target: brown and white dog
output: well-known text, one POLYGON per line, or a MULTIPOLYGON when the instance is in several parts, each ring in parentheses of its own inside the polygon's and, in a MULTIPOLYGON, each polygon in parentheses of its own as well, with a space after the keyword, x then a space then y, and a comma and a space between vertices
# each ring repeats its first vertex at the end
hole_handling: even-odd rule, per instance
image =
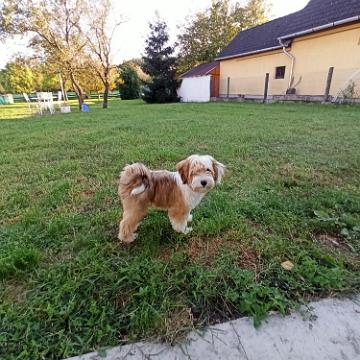
POLYGON ((177 172, 161 171, 151 171, 146 166, 141 163, 136 163, 125 167, 121 173, 118 191, 123 207, 123 217, 120 223, 118 237, 122 242, 129 243, 133 242, 136 237, 135 232, 140 222, 146 215, 150 207, 153 207, 167 210, 169 218, 173 228, 176 232, 187 234, 193 229, 187 225, 192 221, 191 211, 199 204, 202 199, 215 185, 220 183, 224 173, 225 166, 208 155, 192 155, 186 159, 179 162, 176 166, 177 172))

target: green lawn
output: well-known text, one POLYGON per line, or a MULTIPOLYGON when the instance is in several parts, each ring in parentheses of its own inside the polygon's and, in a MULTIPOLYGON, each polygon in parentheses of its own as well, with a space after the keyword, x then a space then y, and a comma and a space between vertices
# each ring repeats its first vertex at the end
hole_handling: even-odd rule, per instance
POLYGON ((58 359, 112 345, 142 339, 177 340, 193 328, 245 315, 253 316, 256 326, 270 310, 286 313, 305 300, 359 290, 360 284, 360 107, 281 104, 270 105, 230 103, 147 105, 139 101, 122 102, 113 100, 108 110, 102 110, 98 104, 91 104, 91 113, 77 113, 38 117, 26 117, 26 105, 0 106, 0 359, 58 359), (117 196, 117 179, 120 169, 127 163, 142 161, 153 168, 174 170, 177 161, 193 153, 209 153, 228 166, 224 184, 212 191, 194 212, 193 233, 187 236, 174 233, 164 212, 152 211, 139 228, 139 239, 129 247, 115 241, 121 210, 117 196), (291 271, 284 270, 280 264, 289 260, 295 265, 291 271))

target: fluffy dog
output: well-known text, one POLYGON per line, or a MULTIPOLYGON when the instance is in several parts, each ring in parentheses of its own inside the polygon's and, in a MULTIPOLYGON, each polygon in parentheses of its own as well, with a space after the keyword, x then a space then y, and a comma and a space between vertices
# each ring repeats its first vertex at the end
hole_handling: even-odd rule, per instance
POLYGON ((225 166, 208 155, 192 155, 186 159, 179 162, 176 166, 176 172, 162 171, 151 171, 146 166, 141 163, 135 163, 131 165, 127 165, 120 174, 120 178, 118 191, 123 208, 123 217, 120 223, 118 237, 122 242, 129 243, 133 242, 136 237, 135 232, 140 222, 146 215, 150 207, 160 208, 166 210, 173 228, 177 232, 185 234, 189 233, 193 229, 187 225, 192 219, 191 211, 199 204, 202 199, 215 185, 220 183, 224 173, 225 166))

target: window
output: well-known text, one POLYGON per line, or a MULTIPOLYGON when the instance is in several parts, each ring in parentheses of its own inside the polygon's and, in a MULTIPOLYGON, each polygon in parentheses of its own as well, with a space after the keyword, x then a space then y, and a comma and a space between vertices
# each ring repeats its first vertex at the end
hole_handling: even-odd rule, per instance
POLYGON ((280 67, 276 67, 275 78, 276 79, 284 79, 285 77, 285 71, 286 67, 284 66, 278 66, 280 67))

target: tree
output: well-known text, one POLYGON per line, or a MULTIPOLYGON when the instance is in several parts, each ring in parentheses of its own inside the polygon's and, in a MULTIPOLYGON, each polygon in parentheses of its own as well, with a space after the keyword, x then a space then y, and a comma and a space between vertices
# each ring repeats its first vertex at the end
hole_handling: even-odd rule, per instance
POLYGON ((3 94, 7 92, 6 85, 7 81, 6 70, 4 69, 2 70, 0 70, 0 94, 3 94))
POLYGON ((78 26, 82 19, 82 15, 86 9, 86 4, 85 0, 4 0, 2 6, 0 16, 0 36, 8 36, 28 33, 32 35, 30 45, 35 48, 40 49, 46 54, 47 59, 52 60, 57 64, 58 70, 66 74, 71 81, 72 86, 77 95, 80 108, 82 104, 84 96, 83 90, 76 77, 76 73, 83 68, 84 54, 85 48, 87 41, 82 34, 78 30, 78 26))
POLYGON ((230 0, 213 0, 211 7, 202 12, 197 13, 194 17, 188 18, 187 22, 183 27, 182 32, 178 37, 178 41, 180 48, 178 69, 179 73, 183 73, 200 63, 213 61, 222 49, 227 46, 238 32, 243 30, 263 23, 267 20, 266 15, 266 7, 263 0, 249 0, 245 6, 241 6, 238 2, 231 6, 230 0))
POLYGON ((20 60, 16 60, 6 64, 4 72, 4 80, 5 84, 4 88, 9 92, 14 93, 31 92, 33 88, 33 73, 29 66, 20 60))
POLYGON ((99 101, 100 99, 100 93, 104 91, 104 87, 103 83, 96 72, 94 70, 91 63, 85 63, 85 69, 77 74, 77 77, 85 93, 97 92, 98 96, 99 101))
POLYGON ((5 91, 15 93, 39 91, 56 91, 60 89, 58 74, 52 70, 50 66, 42 61, 42 59, 32 57, 16 56, 6 64, 4 69, 0 71, 0 82, 5 91))
MULTIPOLYGON (((85 69, 78 73, 77 77, 85 93, 88 94, 95 91, 98 95, 100 101, 100 93, 104 93, 105 88, 104 83, 100 77, 99 78, 98 72, 94 69, 92 61, 88 63, 85 63, 85 69)), ((111 91, 117 88, 119 75, 117 69, 117 68, 112 67, 109 74, 108 78, 108 82, 109 90, 111 91)))
POLYGON ((124 66, 128 66, 136 70, 138 76, 141 83, 142 84, 148 82, 151 78, 149 75, 144 72, 142 68, 144 63, 142 58, 132 58, 134 59, 127 60, 123 62, 120 66, 120 68, 124 66))
MULTIPOLYGON (((48 72, 46 68, 45 69, 43 64, 38 70, 39 76, 41 79, 41 83, 40 87, 36 88, 35 90, 49 91, 53 91, 60 90, 60 83, 59 79, 58 74, 48 72)), ((36 76, 34 72, 34 74, 34 83, 36 76)))
POLYGON ((270 7, 271 9, 271 5, 266 6, 264 0, 248 0, 247 4, 245 7, 245 16, 243 26, 239 31, 258 25, 260 25, 268 21, 267 13, 268 15, 269 11, 270 7))
POLYGON ((58 91, 60 88, 59 77, 55 70, 47 63, 41 58, 33 57, 29 58, 25 57, 20 57, 27 65, 31 69, 33 76, 33 86, 32 91, 58 91))
POLYGON ((175 77, 176 75, 176 58, 172 55, 174 52, 174 47, 168 45, 169 38, 167 26, 165 22, 158 19, 153 24, 149 24, 150 30, 150 34, 146 41, 145 55, 143 58, 143 63, 142 67, 143 71, 151 77, 144 88, 144 94, 143 98, 146 102, 153 103, 161 103, 178 101, 177 91, 178 83, 175 77))
POLYGON ((94 2, 87 8, 88 24, 85 31, 78 23, 77 26, 78 30, 84 34, 87 40, 87 46, 89 50, 89 62, 93 70, 102 81, 104 89, 103 108, 108 108, 108 96, 111 86, 117 75, 116 67, 111 63, 111 55, 112 39, 116 29, 121 24, 121 20, 110 26, 110 15, 112 11, 112 8, 110 0, 98 0, 94 2))
POLYGON ((135 67, 128 63, 125 63, 119 67, 120 82, 119 87, 120 94, 122 99, 125 100, 138 99, 140 95, 141 82, 137 71, 135 67))

